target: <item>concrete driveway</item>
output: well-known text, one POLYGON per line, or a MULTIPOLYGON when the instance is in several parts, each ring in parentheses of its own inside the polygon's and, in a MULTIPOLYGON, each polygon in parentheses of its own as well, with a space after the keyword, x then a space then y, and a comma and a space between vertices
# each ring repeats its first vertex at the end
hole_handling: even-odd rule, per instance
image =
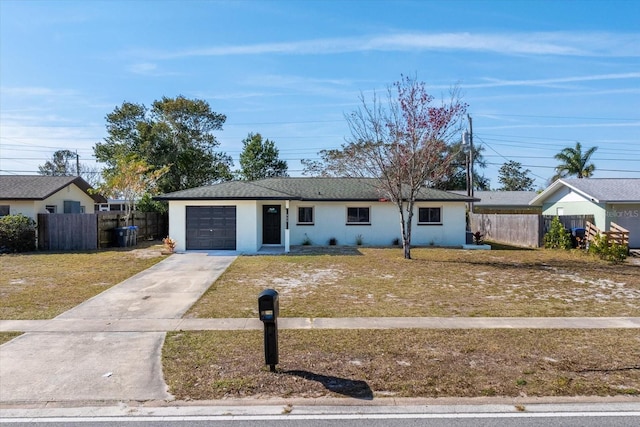
POLYGON ((109 331, 110 322, 121 319, 138 319, 145 323, 161 320, 180 318, 236 258, 236 254, 222 253, 187 253, 176 254, 49 321, 69 326, 68 330, 57 332, 30 332, 0 346, 0 402, 91 401, 169 400, 173 397, 168 393, 161 369, 161 351, 166 332, 136 332, 135 321, 130 331, 109 331), (82 331, 77 323, 104 321, 104 331, 82 331))

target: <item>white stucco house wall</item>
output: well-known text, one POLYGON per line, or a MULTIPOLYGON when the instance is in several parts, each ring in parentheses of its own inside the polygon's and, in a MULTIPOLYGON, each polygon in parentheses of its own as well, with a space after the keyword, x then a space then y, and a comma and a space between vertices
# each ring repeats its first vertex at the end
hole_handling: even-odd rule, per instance
POLYGON ((0 216, 22 214, 33 219, 37 222, 37 215, 41 213, 94 213, 94 204, 106 201, 102 196, 89 194, 91 187, 83 178, 76 176, 12 175, 0 175, 0 216))
MULTIPOLYGON (((169 201, 169 234, 178 242, 176 250, 233 250, 245 253, 255 253, 265 246, 282 247, 286 253, 292 245, 328 245, 331 238, 335 239, 338 245, 355 246, 359 240, 365 246, 391 246, 397 238, 401 242, 399 211, 396 206, 381 197, 373 179, 345 178, 286 178, 267 178, 256 181, 233 181, 160 195, 156 199, 169 201)), ((472 199, 465 196, 424 187, 415 205, 412 236, 412 244, 418 246, 434 245, 439 246, 460 247, 465 244, 466 230, 466 203, 472 199)))
POLYGON ((602 230, 609 230, 612 222, 617 224, 629 230, 629 248, 640 248, 640 179, 628 178, 588 178, 578 179, 558 179, 529 203, 533 206, 541 206, 543 215, 561 216, 566 215, 593 215, 596 227, 602 230))

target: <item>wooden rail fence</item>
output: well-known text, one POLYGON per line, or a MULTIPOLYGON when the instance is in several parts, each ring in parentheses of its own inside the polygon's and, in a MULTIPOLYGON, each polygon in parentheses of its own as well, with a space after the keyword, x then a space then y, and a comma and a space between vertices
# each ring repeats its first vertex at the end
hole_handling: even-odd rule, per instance
POLYGON ((591 222, 587 222, 585 230, 585 239, 589 242, 593 241, 596 235, 601 234, 607 236, 609 241, 624 246, 629 246, 629 231, 615 223, 611 222, 609 231, 602 231, 593 224, 591 222))

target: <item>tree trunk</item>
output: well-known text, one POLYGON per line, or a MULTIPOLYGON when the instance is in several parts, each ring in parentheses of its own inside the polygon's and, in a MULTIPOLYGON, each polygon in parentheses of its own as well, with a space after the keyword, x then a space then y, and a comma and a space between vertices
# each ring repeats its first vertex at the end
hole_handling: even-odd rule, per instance
POLYGON ((404 259, 411 259, 411 226, 410 222, 412 217, 410 212, 406 221, 403 209, 403 204, 401 201, 398 206, 400 211, 403 250, 404 259))

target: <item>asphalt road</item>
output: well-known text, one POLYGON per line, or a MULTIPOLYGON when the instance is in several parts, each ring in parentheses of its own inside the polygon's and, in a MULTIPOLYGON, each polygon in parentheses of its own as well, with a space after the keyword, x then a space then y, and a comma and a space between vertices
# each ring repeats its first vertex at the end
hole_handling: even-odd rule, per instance
POLYGON ((95 426, 106 427, 198 427, 213 426, 252 427, 258 425, 266 427, 410 427, 418 426, 437 427, 490 427, 499 426, 504 427, 563 426, 598 427, 606 425, 608 427, 627 427, 633 425, 640 425, 640 413, 567 413, 543 414, 539 413, 527 414, 472 414, 423 414, 327 415, 299 416, 292 415, 274 416, 227 416, 163 417, 124 417, 84 418, 0 419, 0 423, 15 426, 46 427, 91 427, 95 426))

